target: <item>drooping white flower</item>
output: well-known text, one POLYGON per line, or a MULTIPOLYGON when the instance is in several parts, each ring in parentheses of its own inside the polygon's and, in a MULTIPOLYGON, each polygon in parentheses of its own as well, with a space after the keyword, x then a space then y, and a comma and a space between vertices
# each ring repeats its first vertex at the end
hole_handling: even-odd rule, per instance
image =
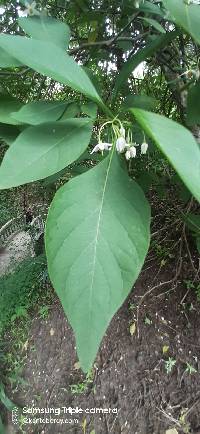
POLYGON ((94 154, 92 153, 100 151, 103 152, 105 150, 107 151, 111 149, 112 148, 112 144, 111 143, 107 143, 99 142, 93 149, 90 153, 90 154, 94 154))
POLYGON ((37 4, 36 1, 34 1, 30 3, 27 0, 25 3, 26 10, 25 8, 24 13, 25 14, 29 16, 39 15, 39 10, 38 12, 36 8, 37 4))
POLYGON ((198 80, 200 77, 200 73, 199 69, 195 69, 197 70, 193 70, 193 74, 196 80, 198 80))
POLYGON ((126 142, 125 137, 121 136, 117 139, 116 144, 116 148, 119 153, 121 153, 125 150, 126 146, 126 142))
POLYGON ((120 135, 125 138, 125 130, 123 126, 120 128, 120 135))
POLYGON ((135 8, 139 8, 140 4, 140 1, 139 0, 135 0, 134 4, 135 8))
POLYGON ((148 144, 145 142, 143 142, 141 146, 141 154, 146 154, 148 148, 148 144))
POLYGON ((135 146, 131 145, 133 146, 128 147, 126 152, 125 155, 126 159, 129 160, 132 158, 135 158, 136 156, 136 150, 135 146))
POLYGON ((100 145, 104 147, 104 150, 109 151, 112 147, 112 143, 101 143, 100 145))
POLYGON ((183 73, 178 76, 181 77, 185 75, 188 79, 193 79, 194 77, 197 81, 200 77, 200 73, 199 69, 189 69, 187 70, 183 73))

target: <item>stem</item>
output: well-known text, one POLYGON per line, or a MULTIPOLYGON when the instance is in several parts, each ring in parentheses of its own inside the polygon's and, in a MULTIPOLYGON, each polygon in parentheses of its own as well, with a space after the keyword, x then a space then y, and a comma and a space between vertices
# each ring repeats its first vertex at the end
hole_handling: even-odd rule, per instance
POLYGON ((115 116, 113 112, 106 106, 102 100, 98 101, 98 104, 99 106, 102 110, 108 117, 108 118, 113 119, 115 116))

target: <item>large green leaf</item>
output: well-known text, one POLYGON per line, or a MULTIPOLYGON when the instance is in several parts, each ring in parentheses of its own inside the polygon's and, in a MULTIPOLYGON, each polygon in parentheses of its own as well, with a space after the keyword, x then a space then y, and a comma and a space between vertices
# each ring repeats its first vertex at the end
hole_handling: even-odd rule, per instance
POLYGON ((0 123, 0 139, 4 139, 3 140, 6 144, 11 145, 16 139, 20 132, 17 128, 16 126, 3 124, 0 123))
POLYGON ((92 102, 87 102, 89 103, 82 104, 81 107, 81 111, 85 114, 92 118, 92 119, 96 119, 97 114, 97 110, 98 108, 96 104, 92 102))
POLYGON ((15 67, 21 66, 21 63, 16 59, 12 56, 7 53, 6 51, 1 48, 0 49, 0 68, 4 68, 15 67))
POLYGON ((66 49, 69 43, 70 35, 70 31, 68 25, 54 18, 43 15, 39 15, 41 16, 36 16, 24 18, 22 17, 18 19, 19 24, 28 35, 33 38, 45 41, 45 40, 53 43, 61 48, 66 49))
POLYGON ((189 89, 187 101, 187 124, 190 125, 199 124, 200 122, 200 83, 199 81, 189 89))
POLYGON ((113 315, 121 305, 127 296, 141 269, 149 244, 150 209, 140 187, 128 177, 127 173, 122 167, 118 156, 112 151, 103 161, 83 175, 76 177, 63 186, 56 194, 49 211, 46 228, 46 249, 50 276, 59 297, 76 335, 77 349, 82 368, 85 372, 90 368, 95 358, 100 342, 113 315))
POLYGON ((154 19, 143 17, 141 19, 148 24, 153 27, 158 31, 161 33, 164 33, 165 35, 166 32, 164 28, 163 28, 159 22, 154 19))
POLYGON ((2 94, 1 96, 0 94, 0 123, 2 123, 16 125, 20 124, 20 122, 11 117, 12 112, 16 112, 15 111, 20 109, 22 105, 22 103, 16 99, 10 96, 11 95, 6 95, 2 94))
POLYGON ((186 215, 185 214, 184 219, 185 221, 187 226, 191 231, 196 242, 197 249, 200 254, 200 214, 196 214, 190 213, 186 215))
POLYGON ((128 108, 141 108, 145 110, 153 110, 155 109, 158 102, 154 97, 146 95, 128 95, 123 104, 123 110, 127 109, 128 108))
POLYGON ((67 106, 60 119, 60 120, 64 121, 66 119, 72 118, 77 116, 80 112, 80 105, 76 102, 69 102, 67 106))
POLYGON ((35 101, 27 104, 21 107, 21 109, 17 112, 12 113, 11 117, 20 123, 24 123, 32 125, 35 125, 47 122, 58 120, 62 115, 64 111, 68 104, 67 100, 62 102, 60 101, 35 101))
POLYGON ((138 109, 131 109, 131 111, 135 116, 139 123, 145 131, 155 142, 171 163, 179 175, 182 180, 194 196, 200 203, 200 148, 193 136, 185 127, 163 116, 138 109))
POLYGON ((7 51, 11 55, 16 57, 19 61, 40 73, 50 77, 57 81, 67 85, 74 89, 83 93, 92 99, 100 103, 102 102, 88 76, 81 67, 75 62, 73 58, 66 54, 64 50, 50 42, 42 41, 24 37, 1 34, 0 37, 0 47, 7 51))
POLYGON ((113 93, 113 99, 115 98, 120 88, 127 80, 129 76, 139 64, 149 57, 150 57, 158 50, 163 48, 167 45, 177 36, 177 32, 172 31, 164 35, 159 36, 144 48, 140 50, 125 63, 116 80, 116 81, 113 93))
POLYGON ((141 3, 139 8, 141 12, 142 11, 149 14, 159 15, 163 17, 164 16, 164 12, 163 11, 158 5, 154 4, 153 4, 149 1, 145 1, 141 3))
POLYGON ((45 178, 53 174, 58 172, 76 160, 84 151, 89 144, 92 128, 91 120, 86 119, 70 119, 63 122, 52 122, 32 127, 28 127, 18 136, 16 140, 7 151, 4 157, 0 170, 0 189, 3 189, 18 186, 30 182, 45 178))
POLYGON ((195 39, 199 44, 200 42, 200 33, 199 29, 200 17, 200 9, 199 5, 190 4, 189 6, 184 0, 163 0, 163 2, 165 6, 169 11, 171 15, 173 20, 195 39))
POLYGON ((186 223, 187 227, 199 237, 200 237, 200 214, 188 213, 190 214, 188 214, 184 216, 184 220, 186 223))

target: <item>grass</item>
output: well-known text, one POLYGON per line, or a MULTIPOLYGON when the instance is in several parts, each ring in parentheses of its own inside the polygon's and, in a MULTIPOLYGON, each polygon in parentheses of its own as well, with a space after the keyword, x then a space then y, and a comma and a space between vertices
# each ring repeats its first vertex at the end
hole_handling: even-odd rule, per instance
MULTIPOLYGON (((26 260, 11 274, 1 279, 0 300, 0 336, 4 342, 4 347, 2 351, 2 361, 4 368, 4 374, 6 381, 17 387, 20 384, 26 385, 22 377, 22 372, 25 364, 27 351, 29 342, 28 341, 31 324, 33 315, 38 314, 42 319, 47 319, 49 312, 49 307, 53 302, 54 294, 47 278, 46 258, 42 255, 37 258, 26 260)), ((34 351, 33 347, 30 348, 34 351)))
POLYGON ((89 386, 93 383, 94 379, 94 371, 92 368, 87 374, 85 380, 84 378, 83 382, 82 382, 75 384, 70 385, 70 392, 74 395, 78 394, 82 394, 86 392, 87 391, 89 386))
POLYGON ((172 372, 173 368, 176 364, 176 359, 174 359, 170 357, 169 356, 168 360, 165 361, 165 369, 167 373, 168 374, 172 372))

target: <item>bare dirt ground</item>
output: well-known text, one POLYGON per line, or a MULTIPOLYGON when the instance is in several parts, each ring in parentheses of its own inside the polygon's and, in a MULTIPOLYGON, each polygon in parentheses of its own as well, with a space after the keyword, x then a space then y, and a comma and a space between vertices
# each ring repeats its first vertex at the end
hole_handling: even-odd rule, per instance
MULTIPOLYGON (((6 415, 10 428, 9 432, 33 434, 89 433, 102 434, 165 434, 168 429, 175 429, 171 433, 200 433, 200 326, 199 303, 193 289, 188 286, 187 257, 175 289, 173 283, 159 286, 161 282, 169 281, 175 275, 176 263, 161 268, 152 261, 147 260, 137 284, 129 297, 112 321, 99 351, 93 371, 87 381, 77 365, 74 336, 57 298, 51 307, 49 316, 45 320, 35 315, 33 319, 28 340, 23 351, 27 355, 22 377, 28 383, 19 386, 15 391, 8 388, 7 392, 17 405, 21 407, 57 408, 66 407, 89 409, 98 408, 117 409, 117 413, 93 414, 82 413, 71 416, 62 414, 59 418, 68 419, 68 424, 50 423, 25 424, 21 422, 21 428, 12 424, 10 414, 6 415), (158 286, 143 299, 149 288, 158 286)), ((54 419, 59 417, 52 414, 54 419)))

